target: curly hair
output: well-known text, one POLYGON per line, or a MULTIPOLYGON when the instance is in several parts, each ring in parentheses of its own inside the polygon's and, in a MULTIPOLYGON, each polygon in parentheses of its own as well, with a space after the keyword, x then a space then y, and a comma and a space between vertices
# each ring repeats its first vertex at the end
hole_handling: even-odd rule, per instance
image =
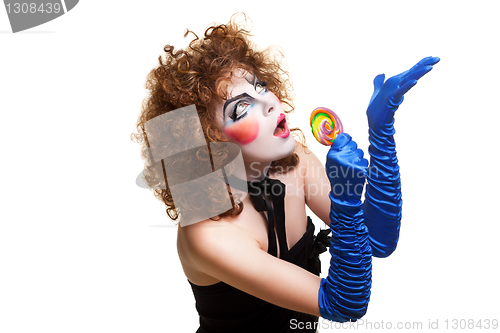
MULTIPOLYGON (((166 178, 164 161, 160 164, 151 164, 148 137, 145 126, 146 122, 165 113, 193 104, 196 108, 206 142, 225 142, 230 141, 216 125, 215 120, 216 113, 213 107, 214 103, 227 99, 227 87, 231 82, 235 70, 244 69, 267 83, 266 88, 275 94, 281 102, 285 113, 291 113, 294 109, 291 93, 291 84, 289 75, 282 65, 283 54, 272 47, 261 50, 249 40, 250 32, 235 22, 235 14, 227 24, 214 24, 205 31, 203 38, 199 38, 193 31, 186 30, 185 37, 192 33, 194 37, 185 50, 175 50, 170 44, 164 47, 164 54, 158 58, 159 65, 148 74, 145 85, 149 93, 143 102, 137 125, 137 133, 132 133, 132 140, 140 143, 142 157, 146 163, 143 175, 146 184, 153 189, 155 196, 166 204, 168 216, 174 221, 179 218, 179 212, 176 208, 166 178)), ((271 163, 271 171, 288 169, 298 164, 298 156, 293 151, 289 156, 271 163)), ((202 147, 183 162, 186 163, 202 163, 209 159, 210 152, 202 147)), ((221 214, 216 214, 214 220, 225 216, 239 215, 243 209, 243 203, 233 199, 229 191, 233 207, 221 214)), ((305 147, 305 139, 300 129, 292 127, 291 131, 298 143, 305 147)), ((197 194, 193 193, 185 195, 195 201, 197 194)), ((181 131, 172 124, 171 132, 181 131)), ((222 157, 219 161, 226 161, 222 157)), ((164 146, 169 146, 165 141, 164 146)))

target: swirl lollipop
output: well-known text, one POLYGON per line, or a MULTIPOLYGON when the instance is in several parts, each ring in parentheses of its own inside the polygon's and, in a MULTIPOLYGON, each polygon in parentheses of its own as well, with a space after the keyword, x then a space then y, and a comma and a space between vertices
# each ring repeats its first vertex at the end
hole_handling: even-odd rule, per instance
POLYGON ((339 117, 331 110, 325 107, 321 107, 313 110, 310 117, 310 124, 313 134, 317 141, 324 145, 331 146, 337 135, 343 132, 343 127, 339 117))

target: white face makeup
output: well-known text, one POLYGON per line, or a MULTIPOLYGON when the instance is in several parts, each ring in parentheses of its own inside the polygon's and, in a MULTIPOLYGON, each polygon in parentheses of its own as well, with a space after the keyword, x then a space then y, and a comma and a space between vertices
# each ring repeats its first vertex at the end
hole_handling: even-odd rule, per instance
POLYGON ((295 149, 295 141, 289 130, 281 103, 277 97, 265 87, 266 83, 260 81, 250 73, 240 69, 228 87, 228 99, 216 105, 218 116, 218 127, 230 138, 240 146, 245 163, 258 162, 271 162, 282 158, 290 154, 295 149))

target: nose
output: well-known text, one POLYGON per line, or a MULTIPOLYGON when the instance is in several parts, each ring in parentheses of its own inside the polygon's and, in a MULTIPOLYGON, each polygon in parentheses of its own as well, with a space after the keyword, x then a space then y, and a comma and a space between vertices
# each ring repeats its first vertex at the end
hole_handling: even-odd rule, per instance
POLYGON ((278 98, 272 92, 268 92, 269 96, 266 103, 267 113, 270 114, 277 109, 276 107, 278 102, 279 102, 278 98))

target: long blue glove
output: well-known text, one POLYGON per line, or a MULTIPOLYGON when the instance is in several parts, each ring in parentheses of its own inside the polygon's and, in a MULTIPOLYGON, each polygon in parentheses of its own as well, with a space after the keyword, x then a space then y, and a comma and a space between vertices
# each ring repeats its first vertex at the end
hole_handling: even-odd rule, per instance
POLYGON ((371 280, 371 250, 368 240, 368 232, 363 222, 363 215, 361 197, 366 177, 367 160, 363 158, 363 153, 348 134, 343 133, 338 136, 332 145, 327 157, 326 170, 331 186, 330 198, 331 202, 330 219, 330 227, 332 231, 330 249, 331 257, 330 266, 327 278, 321 280, 318 298, 321 316, 327 319, 339 322, 354 321, 362 317, 366 312, 370 296, 371 280))
POLYGON ((409 70, 390 78, 384 84, 385 74, 380 74, 374 78, 374 91, 367 110, 367 115, 369 126, 369 141, 370 167, 367 174, 368 183, 363 206, 365 217, 365 224, 369 231, 369 239, 374 257, 387 257, 395 250, 398 241, 402 209, 401 186, 398 162, 395 149, 394 132, 394 114, 404 99, 404 94, 412 88, 422 76, 429 72, 440 59, 436 57, 426 57, 409 70))

